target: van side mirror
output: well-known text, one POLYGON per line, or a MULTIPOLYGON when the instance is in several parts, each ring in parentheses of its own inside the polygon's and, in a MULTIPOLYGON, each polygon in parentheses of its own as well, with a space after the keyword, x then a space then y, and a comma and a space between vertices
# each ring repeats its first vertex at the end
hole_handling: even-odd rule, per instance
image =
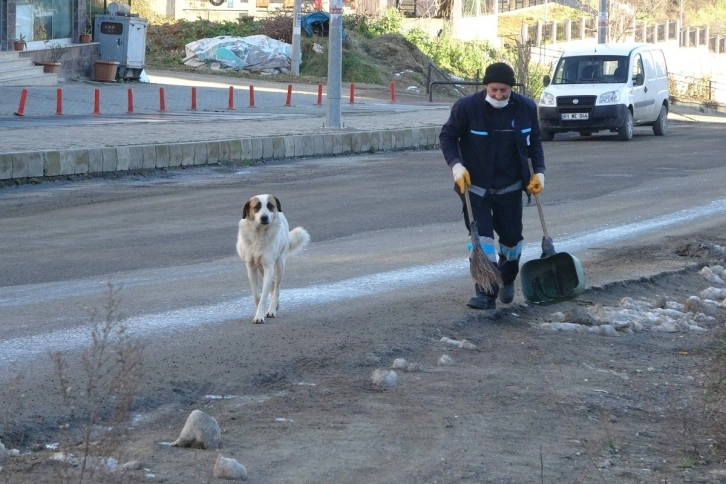
POLYGON ((546 87, 551 83, 551 79, 549 75, 544 75, 543 78, 543 83, 544 87, 546 87))
POLYGON ((638 73, 633 77, 634 83, 634 85, 638 86, 643 84, 644 82, 644 76, 642 73, 638 73))

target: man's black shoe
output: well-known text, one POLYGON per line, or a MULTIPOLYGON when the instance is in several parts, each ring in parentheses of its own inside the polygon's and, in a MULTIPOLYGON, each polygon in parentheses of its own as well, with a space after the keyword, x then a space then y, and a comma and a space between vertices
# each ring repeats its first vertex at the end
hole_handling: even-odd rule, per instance
POLYGON ((515 289, 513 284, 508 285, 503 285, 500 289, 499 294, 499 298, 502 303, 508 304, 513 301, 515 289))
POLYGON ((480 294, 470 298, 467 304, 468 307, 476 309, 496 309, 496 302, 494 297, 483 294, 480 294))

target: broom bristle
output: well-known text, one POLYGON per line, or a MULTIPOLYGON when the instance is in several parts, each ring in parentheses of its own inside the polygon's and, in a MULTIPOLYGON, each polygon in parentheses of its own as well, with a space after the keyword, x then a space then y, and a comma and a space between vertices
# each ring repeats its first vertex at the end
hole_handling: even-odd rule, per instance
POLYGON ((493 262, 488 259, 480 247, 476 246, 471 253, 470 262, 470 268, 472 276, 474 280, 485 293, 493 293, 496 286, 502 284, 500 272, 493 262))

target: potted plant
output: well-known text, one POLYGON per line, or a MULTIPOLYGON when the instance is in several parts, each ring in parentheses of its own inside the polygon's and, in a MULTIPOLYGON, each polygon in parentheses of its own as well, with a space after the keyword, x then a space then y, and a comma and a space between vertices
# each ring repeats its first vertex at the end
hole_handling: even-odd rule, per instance
POLYGON ((40 55, 39 59, 34 61, 36 65, 42 65, 44 68, 44 72, 49 73, 56 73, 60 72, 62 64, 61 65, 61 60, 68 48, 57 42, 46 41, 45 44, 48 46, 40 55))
POLYGON ((24 34, 20 34, 18 38, 13 40, 14 46, 14 50, 17 51, 21 51, 25 49, 26 45, 25 36, 24 34))
POLYGON ((92 36, 90 32, 84 32, 79 35, 79 39, 80 43, 90 43, 92 38, 92 36))

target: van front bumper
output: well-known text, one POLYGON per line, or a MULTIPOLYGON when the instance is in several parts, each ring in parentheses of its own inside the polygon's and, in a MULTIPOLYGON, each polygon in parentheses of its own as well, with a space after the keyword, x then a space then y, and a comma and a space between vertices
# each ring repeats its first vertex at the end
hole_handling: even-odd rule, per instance
POLYGON ((580 119, 576 120, 562 120, 562 114, 575 112, 571 107, 564 109, 556 107, 538 107, 538 116, 541 129, 555 132, 613 130, 621 126, 624 122, 627 109, 626 105, 609 105, 605 106, 595 106, 587 108, 579 112, 588 112, 588 119, 584 120, 580 119))

